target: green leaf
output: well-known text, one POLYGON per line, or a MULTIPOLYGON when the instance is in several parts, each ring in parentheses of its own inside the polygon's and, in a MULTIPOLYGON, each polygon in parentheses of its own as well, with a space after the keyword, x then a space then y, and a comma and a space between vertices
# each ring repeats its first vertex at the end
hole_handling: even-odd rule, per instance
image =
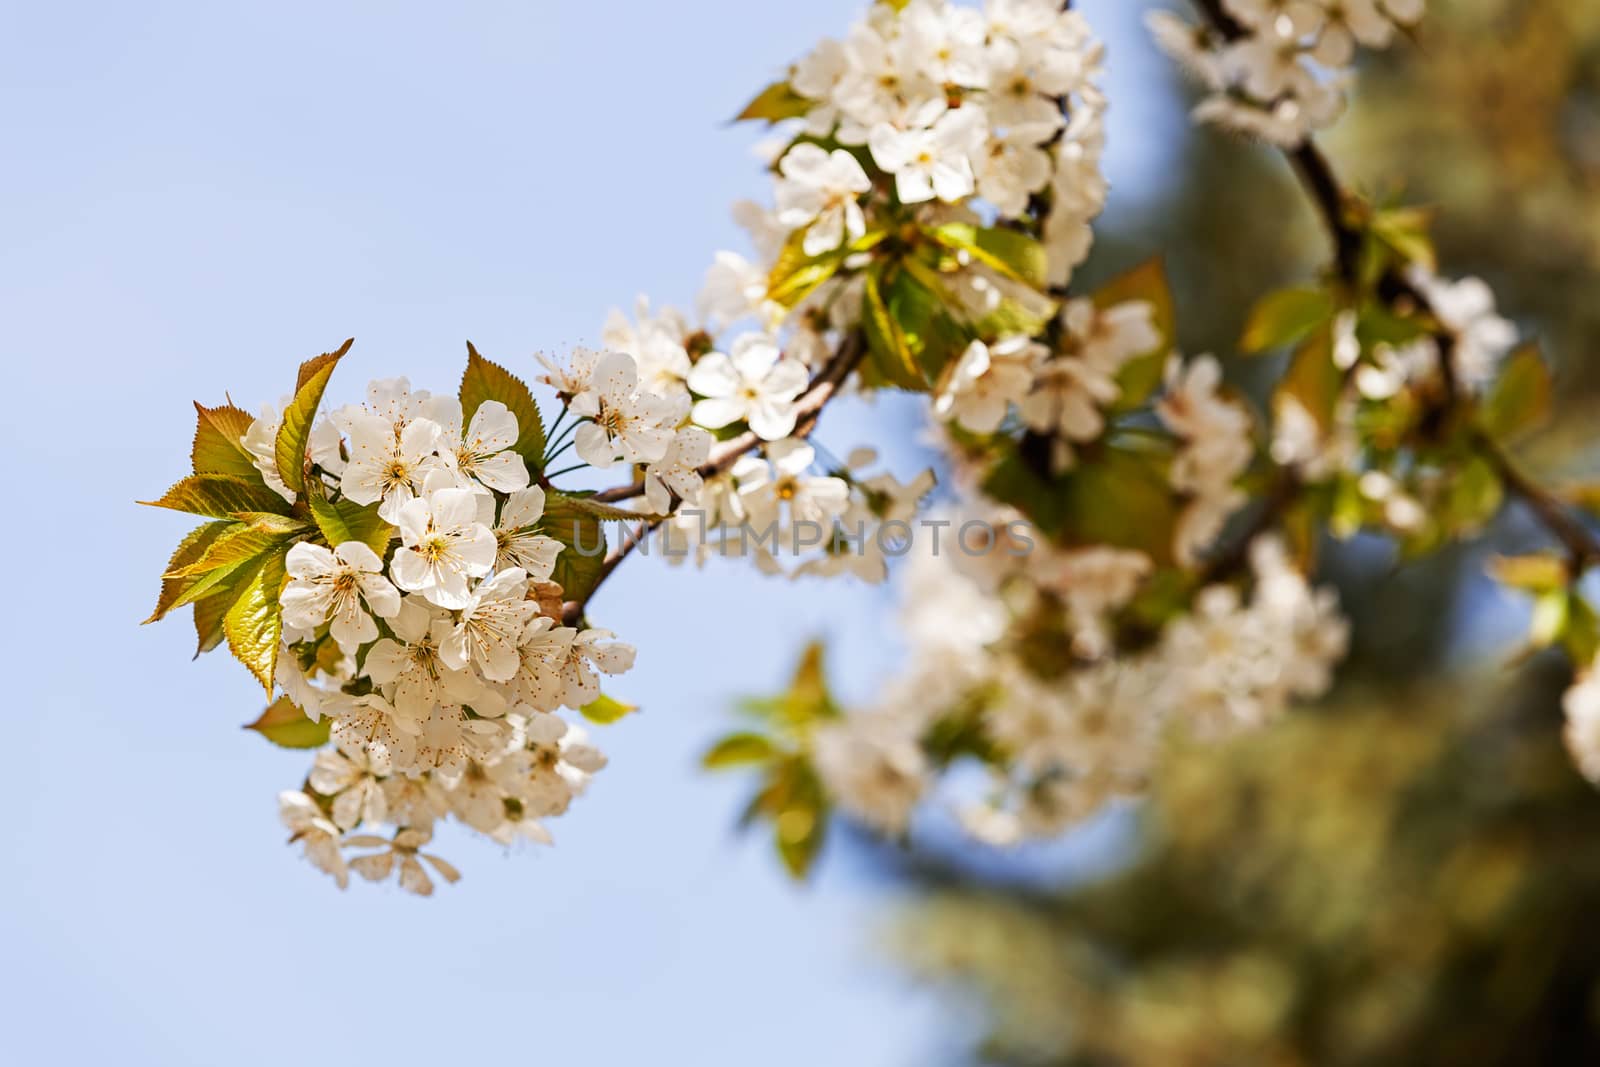
POLYGON ((912 257, 901 261, 899 270, 884 292, 888 310, 925 378, 930 381, 938 381, 948 366, 964 352, 972 337, 951 315, 949 310, 953 303, 936 272, 912 257))
POLYGON ((1363 351, 1368 351, 1380 345, 1399 347, 1412 343, 1428 334, 1429 324, 1417 316, 1396 314, 1390 306, 1382 301, 1374 299, 1363 304, 1357 321, 1356 336, 1363 351))
POLYGON ((1502 585, 1522 591, 1538 594, 1565 589, 1571 581, 1571 571, 1565 559, 1552 552, 1513 557, 1499 556, 1490 561, 1488 568, 1492 577, 1502 585))
POLYGON ((772 83, 764 89, 734 118, 734 122, 757 120, 772 123, 803 116, 815 105, 814 101, 795 92, 786 80, 772 83))
POLYGON ((1067 496, 1060 484, 1043 476, 1037 468, 1026 459, 1018 449, 1013 447, 1006 450, 992 466, 983 483, 984 493, 1000 502, 1017 508, 1030 523, 1051 540, 1059 539, 1069 518, 1067 496))
POLYGON ((313 749, 322 747, 330 739, 331 721, 326 718, 314 722, 286 696, 281 696, 269 706, 257 720, 243 727, 255 731, 279 747, 294 749, 313 749))
POLYGON ((524 461, 535 476, 544 469, 545 431, 540 413, 529 388, 523 381, 501 366, 482 357, 472 344, 468 342, 468 362, 459 390, 464 431, 483 402, 493 400, 505 405, 517 421, 519 436, 513 448, 524 461))
POLYGON ((281 547, 287 553, 287 544, 306 528, 302 526, 285 527, 274 524, 257 524, 237 523, 216 538, 196 560, 163 576, 169 578, 194 577, 256 561, 281 547))
POLYGON ((1456 471, 1447 496, 1447 516, 1450 521, 1448 532, 1460 537, 1472 536, 1498 514, 1504 502, 1504 487, 1499 472, 1483 456, 1473 455, 1456 471))
POLYGON ((776 714, 790 726, 806 728, 818 721, 838 717, 841 713, 828 688, 825 665, 825 645, 820 641, 813 640, 807 644, 791 678, 788 688, 778 699, 775 705, 776 714))
POLYGON ((1374 214, 1370 223, 1370 232, 1380 243, 1394 253, 1402 263, 1421 265, 1429 274, 1437 272, 1436 254, 1428 232, 1431 221, 1431 212, 1422 208, 1410 207, 1382 210, 1374 214))
POLYGON ((378 504, 363 506, 346 499, 330 502, 313 483, 307 498, 312 515, 320 532, 331 548, 352 541, 363 543, 382 559, 386 556, 395 528, 377 514, 378 504))
POLYGON ((1333 298, 1327 290, 1319 288, 1299 287, 1281 290, 1264 297, 1252 309, 1239 344, 1241 355, 1254 355, 1297 345, 1313 331, 1331 320, 1335 310, 1333 298))
POLYGON ((713 745, 701 758, 701 765, 707 769, 718 769, 764 763, 771 759, 776 751, 771 741, 763 735, 750 732, 740 732, 726 736, 713 745))
POLYGON ((1537 648, 1549 647, 1562 639, 1571 619, 1571 610, 1576 599, 1566 587, 1544 591, 1536 595, 1533 606, 1530 628, 1530 642, 1537 648))
POLYGON ((312 526, 291 515, 267 512, 237 512, 231 517, 262 532, 281 535, 295 535, 310 532, 312 526))
POLYGON ((210 596, 196 600, 193 605, 194 622, 197 638, 196 658, 217 648, 225 638, 223 625, 227 611, 232 605, 237 596, 237 590, 231 591, 225 580, 210 596))
POLYGON ((1551 413, 1553 388, 1551 373, 1536 344, 1528 344, 1520 347, 1507 357, 1499 378, 1484 401, 1480 422, 1484 431, 1496 441, 1511 442, 1539 428, 1547 422, 1551 413))
POLYGON ((586 719, 599 725, 611 725, 638 710, 638 705, 624 703, 602 693, 597 699, 581 707, 580 712, 586 719))
POLYGON ((606 551, 606 539, 601 519, 569 497, 554 493, 547 493, 545 510, 539 524, 544 533, 562 543, 563 547, 557 558, 551 580, 561 585, 565 599, 581 601, 591 592, 603 568, 606 551))
POLYGON ((146 506, 160 507, 215 518, 229 518, 240 512, 289 513, 290 505, 278 494, 264 485, 258 477, 253 482, 234 476, 219 474, 190 475, 174 485, 158 500, 139 502, 146 506))
POLYGON ((1592 664, 1600 650, 1600 618, 1587 600, 1575 594, 1571 596, 1567 612, 1567 623, 1561 637, 1563 647, 1571 661, 1578 664, 1592 664))
POLYGON ((798 758, 786 763, 778 788, 774 790, 777 810, 772 813, 775 847, 786 869, 793 879, 802 880, 808 876, 825 841, 828 816, 828 804, 821 784, 810 764, 798 758))
POLYGON ((1333 328, 1326 324, 1309 335, 1296 351, 1278 385, 1277 398, 1293 398, 1313 419, 1325 435, 1333 430, 1337 406, 1344 383, 1344 376, 1333 360, 1333 328))
POLYGON ((280 476, 288 488, 298 494, 303 488, 305 457, 310 435, 328 381, 334 369, 353 344, 353 337, 334 352, 325 353, 303 363, 297 377, 296 394, 284 413, 275 445, 275 456, 280 476))
POLYGON ((925 231, 933 240, 950 249, 964 252, 973 259, 1009 278, 1043 292, 1048 286, 1048 257, 1041 243, 1025 233, 1012 229, 978 227, 968 223, 952 222, 925 231))
POLYGON ((162 619, 177 606, 178 598, 195 582, 191 578, 166 576, 182 570, 200 559, 214 541, 236 523, 224 520, 204 524, 190 532, 180 543, 171 556, 163 574, 162 585, 157 604, 151 615, 144 622, 148 624, 162 619))
POLYGON ((286 579, 285 562, 288 546, 281 542, 249 566, 249 577, 241 585, 237 598, 224 615, 223 630, 231 652, 257 679, 270 695, 273 689, 275 671, 282 633, 282 612, 278 597, 286 579))
POLYGON ((1088 546, 1104 544, 1144 552, 1159 566, 1171 564, 1174 534, 1181 509, 1169 486, 1170 454, 1165 448, 1136 447, 1110 442, 1100 455, 1083 457, 1064 479, 1063 505, 1067 518, 1063 533, 1067 543, 1088 546))
POLYGON ((1102 286, 1092 297, 1096 308, 1103 311, 1129 302, 1143 302, 1151 305, 1153 322, 1162 339, 1156 349, 1138 355, 1125 362, 1117 378, 1121 394, 1108 410, 1115 415, 1141 407, 1161 385, 1169 356, 1176 344, 1176 318, 1174 301, 1162 258, 1155 257, 1102 286))
POLYGON ((222 474, 250 481, 261 481, 261 476, 254 464, 254 458, 245 448, 241 439, 254 421, 248 413, 230 405, 208 409, 196 401, 197 427, 191 451, 194 474, 222 474))
POLYGON ((285 577, 284 561, 291 544, 308 528, 270 514, 255 524, 236 522, 219 523, 195 533, 175 555, 164 578, 161 613, 193 602, 198 645, 196 655, 209 651, 226 638, 235 652, 270 691, 281 626, 278 596, 285 577))
MULTIPOLYGON (((807 229, 802 228, 791 233, 780 251, 768 276, 766 299, 786 308, 793 308, 836 273, 853 250, 850 246, 842 247, 814 256, 807 255, 803 247, 807 229)), ((881 240, 882 231, 876 235, 881 240)))
POLYGON ((864 293, 864 326, 872 369, 879 381, 905 389, 921 392, 928 391, 928 382, 913 353, 902 329, 891 314, 882 290, 882 265, 867 272, 864 293))
POLYGON ((1016 507, 1043 536, 1066 545, 1110 545, 1145 552, 1160 566, 1172 562, 1172 543, 1180 508, 1168 482, 1172 448, 1168 441, 1109 440, 1102 446, 1082 451, 1075 466, 1057 479, 1043 476, 1041 462, 1032 462, 1020 451, 1010 451, 995 464, 984 483, 984 492, 1002 502, 1016 507))

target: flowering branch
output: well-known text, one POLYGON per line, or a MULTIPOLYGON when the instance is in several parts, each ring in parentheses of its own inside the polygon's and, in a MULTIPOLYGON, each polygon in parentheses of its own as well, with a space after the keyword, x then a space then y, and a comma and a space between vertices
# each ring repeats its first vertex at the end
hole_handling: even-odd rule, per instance
MULTIPOLYGON (((808 436, 824 408, 833 398, 842 384, 859 365, 866 351, 862 336, 858 333, 850 333, 793 406, 797 417, 794 437, 808 436)), ((697 468, 702 478, 708 479, 727 472, 739 459, 760 447, 765 441, 753 430, 747 430, 713 447, 708 460, 697 468)), ((618 503, 645 495, 645 483, 642 479, 632 484, 598 492, 593 499, 603 503, 618 503)))
MULTIPOLYGON (((827 404, 836 396, 840 387, 855 370, 866 352, 865 339, 857 332, 851 332, 843 341, 836 352, 795 403, 796 423, 792 436, 799 439, 809 437, 827 404)), ((673 497, 665 514, 644 520, 615 548, 608 553, 587 593, 582 599, 567 602, 564 607, 564 618, 568 625, 576 625, 583 615, 589 601, 620 564, 671 515, 681 507, 683 498, 673 497)), ((708 460, 696 469, 702 479, 714 478, 729 471, 737 461, 766 443, 751 429, 714 447, 708 460)), ((594 499, 603 503, 617 503, 644 495, 647 489, 642 480, 633 484, 599 492, 594 499)))
POLYGON ((1568 566, 1522 566, 1522 581, 1559 609, 1564 634, 1584 662, 1574 579, 1600 545, 1563 504, 1514 468, 1503 446, 1537 417, 1549 385, 1537 353, 1506 354, 1517 339, 1481 284, 1439 282, 1419 216, 1373 210, 1348 194, 1310 136, 1343 105, 1331 71, 1420 17, 1421 1, 1196 0, 1210 21, 1200 34, 1162 14, 1151 27, 1213 91, 1197 114, 1280 145, 1330 233, 1335 264, 1323 284, 1271 294, 1253 312, 1241 354, 1294 351, 1275 393, 1268 479, 1251 481, 1260 456, 1254 412, 1225 388, 1218 360, 1175 356, 1176 309, 1159 261, 1135 268, 1084 296, 1069 288, 1106 201, 1101 47, 1083 17, 1052 0, 996 0, 981 11, 940 0, 883 0, 838 41, 825 39, 739 116, 775 125, 773 208, 738 206, 757 259, 721 251, 707 275, 695 325, 672 309, 612 315, 599 350, 541 363, 560 409, 548 430, 526 382, 472 350, 458 391, 434 397, 396 379, 369 384, 365 402, 322 411, 323 391, 345 348, 305 363, 287 403, 261 413, 201 408, 191 475, 156 502, 207 518, 173 553, 154 618, 192 604, 202 652, 225 640, 274 700, 255 728, 281 745, 319 749, 304 788, 280 798, 282 818, 311 860, 344 884, 350 871, 424 893, 455 869, 426 851, 436 822, 450 816, 497 840, 549 838, 540 820, 560 815, 605 760, 559 712, 610 724, 632 709, 601 692, 599 676, 626 672, 635 652, 586 619, 590 599, 654 532, 696 555, 744 556, 764 572, 885 579, 934 479, 867 472, 876 455, 857 447, 841 462, 808 442, 824 410, 847 386, 925 394, 955 475, 954 507, 919 523, 934 550, 909 562, 911 666, 874 711, 845 713, 827 693, 820 649, 810 650, 787 695, 758 705, 768 729, 723 738, 706 765, 761 768, 751 816, 769 819, 789 870, 807 870, 835 805, 897 836, 938 771, 963 758, 981 762, 994 789, 962 816, 973 833, 996 842, 1061 830, 1110 798, 1143 790, 1169 727, 1212 737, 1255 726, 1327 691, 1348 636, 1333 593, 1311 586, 1307 541, 1323 520, 1336 533, 1386 528, 1421 552, 1477 530, 1509 495, 1523 501, 1568 549, 1568 566), (597 493, 563 491, 560 480, 582 467, 625 470, 632 480, 597 493), (1237 541, 1220 544, 1230 518, 1257 506, 1237 541), (632 524, 606 552, 604 523, 632 524))
MULTIPOLYGON (((1344 187, 1331 163, 1309 134, 1301 143, 1281 149, 1325 224, 1333 244, 1337 277, 1347 286, 1358 285, 1364 230, 1350 221, 1349 206, 1357 201, 1344 187)), ((1474 432, 1471 443, 1491 465, 1507 492, 1524 503, 1551 535, 1564 545, 1576 575, 1589 563, 1600 561, 1600 539, 1574 518, 1560 499, 1518 471, 1503 448, 1484 432, 1474 432)), ((1453 356, 1458 339, 1434 308, 1429 297, 1392 265, 1378 284, 1379 296, 1401 313, 1417 312, 1440 325, 1432 334, 1439 351, 1440 405, 1434 420, 1445 421, 1460 398, 1453 356)), ((1301 483, 1292 469, 1278 469, 1265 505, 1234 547, 1218 555, 1207 571, 1213 579, 1236 573, 1248 562, 1248 544, 1277 525, 1297 500, 1301 483)), ((1225 42, 1238 42, 1252 37, 1252 31, 1226 11, 1222 0, 1193 0, 1225 42)))

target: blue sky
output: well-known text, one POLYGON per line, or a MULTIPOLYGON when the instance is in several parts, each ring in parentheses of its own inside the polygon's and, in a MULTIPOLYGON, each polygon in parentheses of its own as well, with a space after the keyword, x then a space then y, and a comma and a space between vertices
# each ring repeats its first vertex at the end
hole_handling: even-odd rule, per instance
MULTIPOLYGON (((407 374, 421 387, 453 388, 469 337, 490 357, 527 369, 532 352, 596 340, 606 311, 643 293, 687 305, 714 250, 743 245, 726 212, 735 197, 765 195, 748 132, 722 122, 814 38, 842 31, 861 5, 851 0, 782 5, 686 0, 674 4, 112 3, 10 5, 0 19, 0 350, 12 399, 0 428, 12 470, 7 647, 25 661, 8 674, 5 874, 0 879, 0 1026, 14 1062, 151 1064, 422 1063, 476 1055, 627 1064, 653 1055, 704 1064, 925 1063, 942 1005, 905 985, 871 951, 872 916, 885 902, 865 872, 837 849, 815 886, 791 888, 761 844, 731 835, 740 786, 696 774, 693 758, 723 723, 731 695, 776 687, 805 637, 829 636, 847 692, 864 693, 893 660, 886 593, 857 586, 771 583, 737 568, 695 573, 641 560, 595 603, 595 616, 640 646, 639 667, 613 688, 646 711, 599 736, 613 763, 555 830, 556 850, 505 850, 451 830, 439 847, 467 876, 427 902, 363 884, 342 895, 283 846, 273 796, 301 779, 306 760, 239 731, 262 703, 253 681, 221 652, 194 663, 187 622, 140 628, 183 517, 133 506, 184 474, 194 399, 256 405, 288 391, 298 360, 357 337, 331 393, 353 398, 368 377, 407 374)), ((1159 111, 1137 87, 1161 77, 1146 49, 1129 44, 1113 55, 1112 174, 1128 179, 1159 159, 1159 111)), ((893 433, 890 456, 904 475, 918 462, 906 409, 830 413, 821 436, 834 452, 893 433)), ((1088 4, 1114 44, 1128 41, 1133 4, 1088 4)))

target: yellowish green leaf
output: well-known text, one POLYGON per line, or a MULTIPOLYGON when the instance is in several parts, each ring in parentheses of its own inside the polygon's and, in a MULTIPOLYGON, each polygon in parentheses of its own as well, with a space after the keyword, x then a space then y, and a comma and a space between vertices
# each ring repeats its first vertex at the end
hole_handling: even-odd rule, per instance
POLYGON ((569 510, 607 521, 630 521, 645 520, 664 517, 644 512, 636 511, 598 501, 589 496, 561 493, 553 490, 546 493, 547 509, 559 502, 563 510, 569 510))
POLYGON ((638 705, 624 703, 604 694, 595 700, 581 707, 580 712, 586 719, 599 725, 610 725, 615 723, 638 710, 638 705))
POLYGON ((1382 210, 1373 215, 1370 225, 1371 234, 1403 263, 1419 265, 1430 273, 1437 273, 1436 255, 1429 233, 1431 214, 1427 209, 1411 207, 1382 210))
POLYGON ((218 474, 192 475, 173 485, 157 500, 140 502, 147 506, 160 507, 213 518, 231 518, 235 513, 247 512, 288 513, 289 505, 284 499, 257 479, 253 482, 233 476, 218 474))
POLYGON ((1343 374, 1333 361, 1333 326, 1326 324, 1311 333, 1298 347, 1278 385, 1277 394, 1279 405, 1286 398, 1292 398, 1313 419, 1325 435, 1333 430, 1336 410, 1344 382, 1343 374))
POLYGON ((883 293, 883 269, 876 267, 866 273, 863 309, 864 325, 871 365, 877 381, 913 391, 927 391, 928 382, 912 351, 903 331, 890 312, 883 293))
POLYGON ((1331 320, 1336 308, 1331 294, 1323 288, 1301 287, 1281 290, 1264 297, 1252 309, 1239 345, 1242 355, 1255 355, 1297 345, 1313 331, 1331 320))
POLYGON ((326 717, 314 722, 295 704, 285 696, 280 696, 253 722, 246 725, 245 729, 254 730, 276 745, 291 749, 313 749, 321 747, 329 741, 331 723, 326 717))
POLYGON ((385 557, 396 529, 378 515, 376 504, 363 506, 347 499, 329 502, 314 482, 306 496, 310 509, 318 528, 328 545, 334 547, 353 541, 363 543, 381 558, 385 557))
POLYGON ((285 562, 287 545, 280 542, 279 546, 266 554, 250 567, 249 576, 240 589, 239 595, 224 617, 223 628, 230 650, 271 694, 282 633, 282 612, 278 599, 286 579, 285 562))
POLYGON ((948 248, 961 252, 1005 276, 1039 291, 1048 287, 1048 257, 1040 242, 1023 232, 999 227, 981 227, 962 222, 951 222, 925 231, 933 240, 948 248))
POLYGON ((197 640, 196 657, 213 650, 221 644, 225 637, 223 626, 227 611, 237 596, 229 595, 225 582, 212 595, 196 600, 193 605, 193 614, 197 640))
POLYGON ((235 524, 224 520, 204 524, 190 532, 180 543, 170 558, 163 575, 161 589, 155 609, 145 623, 157 622, 176 607, 178 598, 193 584, 193 579, 181 576, 169 577, 199 560, 218 537, 235 524))
POLYGON ((713 745, 702 757, 701 764, 705 769, 720 769, 764 763, 771 759, 776 751, 771 741, 763 735, 750 732, 740 732, 726 736, 713 745))
POLYGON ((305 458, 310 435, 328 381, 336 366, 353 344, 353 337, 335 351, 323 354, 302 364, 298 376, 296 394, 284 413, 275 445, 275 456, 280 476, 287 487, 298 494, 303 489, 305 458))
POLYGON ((1472 536, 1499 513, 1504 501, 1504 487, 1498 471, 1481 456, 1473 455, 1464 462, 1456 472, 1447 497, 1448 528, 1445 532, 1459 537, 1472 536))
POLYGON ((287 552, 287 543, 307 528, 299 526, 286 529, 272 525, 236 523, 216 537, 198 559, 163 576, 169 578, 193 577, 255 561, 280 548, 287 552))
POLYGON ((1571 573, 1566 561, 1560 556, 1550 553, 1541 553, 1514 557, 1498 556, 1489 563, 1489 572, 1496 581, 1508 587, 1531 593, 1543 593, 1566 588, 1571 580, 1571 573))
POLYGON ((820 782, 810 764, 798 758, 788 762, 783 768, 775 791, 772 817, 776 849, 789 875, 796 880, 803 880, 810 872, 825 841, 829 811, 827 801, 820 782))
POLYGON ((222 474, 250 481, 260 481, 261 477, 254 464, 254 458, 245 448, 241 440, 254 420, 248 413, 230 405, 208 408, 196 402, 197 427, 191 451, 194 474, 222 474))
POLYGON ((803 116, 814 106, 815 102, 795 92, 786 80, 772 83, 751 100, 735 118, 734 122, 754 120, 772 123, 803 116))
POLYGON ((1483 430, 1496 441, 1511 442, 1540 428, 1548 421, 1552 407, 1553 384, 1549 368, 1536 344, 1528 344, 1518 348, 1506 359, 1499 378, 1486 397, 1480 417, 1483 430))

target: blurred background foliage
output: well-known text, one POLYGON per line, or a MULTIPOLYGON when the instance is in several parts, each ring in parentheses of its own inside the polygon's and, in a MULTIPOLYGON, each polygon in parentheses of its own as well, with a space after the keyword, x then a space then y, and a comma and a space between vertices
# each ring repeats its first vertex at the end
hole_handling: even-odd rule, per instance
MULTIPOLYGON (((1560 696, 1570 672, 1560 660, 1516 655, 1527 612, 1481 578, 1487 554, 1539 544, 1538 532, 1511 512, 1479 544, 1402 566, 1385 543, 1328 544, 1321 578, 1338 586, 1357 637, 1339 692, 1325 705, 1220 749, 1173 752, 1149 802, 1112 820, 1130 841, 1116 873, 1085 882, 1081 869, 1036 855, 974 856, 929 834, 908 849, 868 846, 906 893, 889 926, 889 950, 916 977, 948 988, 955 1029, 977 1063, 1165 1066, 1600 1063, 1600 795, 1574 772, 1560 742, 1560 696)), ((1324 143, 1348 184, 1373 200, 1430 206, 1443 275, 1481 274, 1497 289, 1502 311, 1543 342, 1558 371, 1558 417, 1522 454, 1547 483, 1576 484, 1593 468, 1600 386, 1600 198, 1600 4, 1559 0, 1432 0, 1423 30, 1364 69, 1349 116, 1324 143)), ((1275 153, 1180 124, 1171 184, 1136 210, 1111 213, 1083 282, 1086 288, 1160 249, 1174 279, 1184 349, 1231 354, 1250 305, 1265 292, 1316 275, 1328 258, 1324 236, 1285 164, 1275 153)), ((1259 364, 1234 365, 1244 389, 1259 388, 1259 364)), ((1173 80, 1173 109, 1184 107, 1186 91, 1173 80)))

